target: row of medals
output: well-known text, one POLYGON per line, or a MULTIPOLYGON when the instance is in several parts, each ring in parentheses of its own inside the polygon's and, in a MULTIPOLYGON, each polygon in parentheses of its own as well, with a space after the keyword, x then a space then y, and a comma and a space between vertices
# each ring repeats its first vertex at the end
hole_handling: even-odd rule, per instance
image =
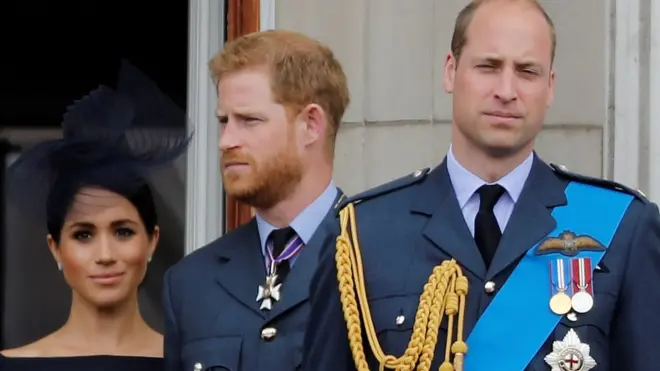
MULTIPOLYGON (((589 264, 588 258, 578 258, 580 268, 578 272, 574 272, 572 275, 579 274, 578 281, 578 291, 569 296, 572 285, 565 285, 565 277, 564 279, 566 261, 562 259, 557 259, 556 265, 554 265, 552 274, 558 276, 558 284, 556 288, 557 292, 550 299, 549 305, 552 312, 558 315, 564 315, 573 310, 578 313, 586 313, 592 309, 594 304, 593 298, 587 289, 591 284, 591 282, 587 282, 586 277, 591 273, 589 268, 585 267, 589 264)), ((572 278, 569 282, 573 282, 572 278)))

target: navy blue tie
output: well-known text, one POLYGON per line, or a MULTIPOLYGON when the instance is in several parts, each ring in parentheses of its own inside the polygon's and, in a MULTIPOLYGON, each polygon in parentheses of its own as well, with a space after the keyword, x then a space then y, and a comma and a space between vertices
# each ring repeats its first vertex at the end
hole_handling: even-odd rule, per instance
POLYGON ((480 196, 480 207, 475 219, 475 234, 474 238, 483 258, 487 269, 490 265, 501 238, 501 231, 494 213, 494 207, 503 194, 505 190, 502 186, 495 184, 493 185, 485 185, 479 188, 477 192, 480 196))
MULTIPOLYGON (((296 233, 290 226, 285 228, 279 229, 272 231, 269 237, 273 244, 273 256, 276 260, 291 240, 296 237, 296 233)), ((278 283, 283 282, 290 270, 290 265, 288 260, 285 260, 280 263, 277 266, 278 283)))

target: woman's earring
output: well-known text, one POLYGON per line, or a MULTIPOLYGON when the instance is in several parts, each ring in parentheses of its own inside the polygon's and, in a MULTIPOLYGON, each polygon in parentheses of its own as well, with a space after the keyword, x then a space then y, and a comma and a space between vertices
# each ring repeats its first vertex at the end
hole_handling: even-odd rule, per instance
POLYGON ((57 262, 57 267, 59 271, 62 271, 62 264, 59 262, 57 262))
POLYGON ((152 258, 151 256, 150 256, 147 261, 149 264, 151 262, 152 258))

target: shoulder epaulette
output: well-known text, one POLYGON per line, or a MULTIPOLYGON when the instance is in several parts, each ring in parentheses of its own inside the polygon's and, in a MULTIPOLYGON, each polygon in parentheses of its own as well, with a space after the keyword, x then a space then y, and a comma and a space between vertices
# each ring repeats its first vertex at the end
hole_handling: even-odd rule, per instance
POLYGON ((431 168, 423 168, 412 173, 383 184, 346 198, 336 205, 336 209, 340 210, 350 203, 357 204, 392 192, 418 183, 424 179, 429 172, 431 168))
POLYGON ((550 165, 554 172, 564 178, 587 184, 609 189, 614 190, 632 195, 642 200, 647 200, 646 195, 641 191, 637 189, 629 187, 617 182, 611 180, 589 176, 572 172, 565 166, 551 163, 550 165))

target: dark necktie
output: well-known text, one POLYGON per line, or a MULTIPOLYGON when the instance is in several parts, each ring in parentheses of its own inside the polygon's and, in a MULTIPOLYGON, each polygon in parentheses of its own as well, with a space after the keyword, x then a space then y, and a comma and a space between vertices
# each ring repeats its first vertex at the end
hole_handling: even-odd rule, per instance
MULTIPOLYGON (((283 251, 289 242, 297 236, 295 231, 290 227, 285 227, 287 228, 278 229, 271 232, 270 236, 269 236, 273 244, 273 256, 276 260, 283 251)), ((283 282, 289 272, 290 268, 289 261, 285 260, 280 263, 276 265, 276 269, 278 277, 278 283, 283 282)))
POLYGON ((487 269, 490 265, 501 238, 501 231, 493 210, 495 205, 504 192, 504 188, 496 184, 494 185, 484 185, 477 190, 480 196, 480 207, 475 219, 475 241, 482 256, 487 269))

